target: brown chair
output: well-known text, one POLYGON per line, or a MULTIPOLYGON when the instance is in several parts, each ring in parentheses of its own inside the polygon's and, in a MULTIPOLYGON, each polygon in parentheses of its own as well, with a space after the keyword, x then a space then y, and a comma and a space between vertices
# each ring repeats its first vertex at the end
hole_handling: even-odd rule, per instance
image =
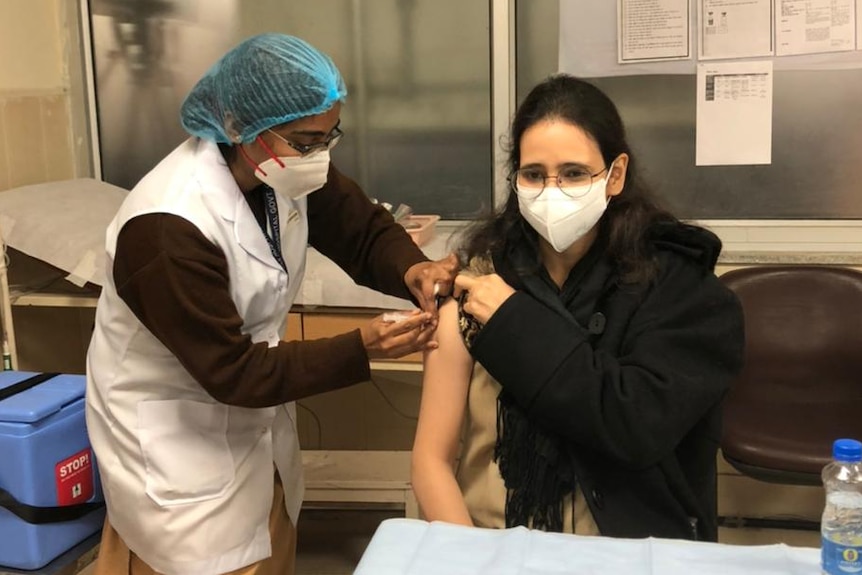
POLYGON ((720 278, 741 300, 745 318, 746 343, 744 367, 725 400, 721 446, 724 458, 743 474, 762 481, 803 485, 821 485, 820 471, 831 458, 832 440, 842 437, 862 438, 862 272, 846 268, 822 266, 764 266, 739 269, 725 274, 720 278))

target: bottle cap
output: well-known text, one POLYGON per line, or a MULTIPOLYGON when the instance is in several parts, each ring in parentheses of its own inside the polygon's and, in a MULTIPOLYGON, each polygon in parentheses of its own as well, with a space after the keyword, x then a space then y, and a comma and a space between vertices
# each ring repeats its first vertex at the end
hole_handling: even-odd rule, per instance
POLYGON ((862 442, 852 439, 837 439, 833 445, 833 459, 846 462, 858 462, 862 461, 862 442))

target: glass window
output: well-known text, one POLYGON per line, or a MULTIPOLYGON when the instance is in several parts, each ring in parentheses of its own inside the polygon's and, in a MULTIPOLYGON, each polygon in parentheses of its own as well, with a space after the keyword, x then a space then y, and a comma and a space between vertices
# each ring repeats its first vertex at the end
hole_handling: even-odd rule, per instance
POLYGON ((181 100, 199 77, 219 56, 241 39, 257 33, 275 31, 298 35, 330 55, 342 72, 349 92, 342 116, 343 139, 333 151, 333 159, 340 170, 358 181, 369 196, 395 205, 406 202, 417 213, 439 214, 445 219, 470 219, 488 209, 493 201, 493 164, 492 160, 489 3, 458 0, 316 0, 312 2, 285 2, 281 0, 90 0, 103 179, 128 189, 186 137, 178 122, 181 100))

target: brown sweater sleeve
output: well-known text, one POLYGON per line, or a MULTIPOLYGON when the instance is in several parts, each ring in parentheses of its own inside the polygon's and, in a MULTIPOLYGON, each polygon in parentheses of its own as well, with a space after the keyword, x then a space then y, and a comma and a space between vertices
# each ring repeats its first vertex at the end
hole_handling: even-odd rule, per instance
POLYGON ((282 342, 271 348, 265 343, 252 343, 251 338, 241 332, 242 320, 230 296, 228 264, 223 252, 213 244, 190 222, 175 215, 156 213, 136 217, 126 223, 119 234, 113 271, 113 277, 119 295, 148 330, 175 355, 186 369, 212 397, 223 403, 247 407, 272 406, 368 380, 370 376, 368 360, 358 330, 331 338, 297 342, 282 342))
POLYGON ((396 297, 413 299, 404 282, 404 274, 414 264, 428 260, 401 225, 397 224, 385 209, 372 203, 357 184, 342 174, 330 163, 327 185, 308 196, 309 243, 340 266, 357 283, 396 297))

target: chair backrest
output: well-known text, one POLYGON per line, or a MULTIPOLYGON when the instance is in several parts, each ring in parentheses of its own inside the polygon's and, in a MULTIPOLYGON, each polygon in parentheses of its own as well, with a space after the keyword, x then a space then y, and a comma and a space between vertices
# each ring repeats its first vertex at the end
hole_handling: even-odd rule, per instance
POLYGON ((862 272, 846 268, 811 266, 747 267, 721 275, 721 281, 736 293, 742 304, 745 316, 746 362, 740 381, 757 378, 740 392, 791 394, 803 393, 807 390, 817 390, 811 399, 824 398, 824 394, 835 397, 845 397, 848 393, 862 396, 862 272))
MULTIPOLYGON (((814 476, 829 459, 832 440, 838 437, 862 435, 862 273, 851 269, 825 266, 763 266, 734 270, 721 276, 721 281, 736 293, 742 303, 745 319, 746 344, 744 368, 732 387, 725 404, 722 448, 729 462, 775 470, 779 475, 785 470, 814 476)), ((782 477, 761 478, 780 481, 782 477)))

